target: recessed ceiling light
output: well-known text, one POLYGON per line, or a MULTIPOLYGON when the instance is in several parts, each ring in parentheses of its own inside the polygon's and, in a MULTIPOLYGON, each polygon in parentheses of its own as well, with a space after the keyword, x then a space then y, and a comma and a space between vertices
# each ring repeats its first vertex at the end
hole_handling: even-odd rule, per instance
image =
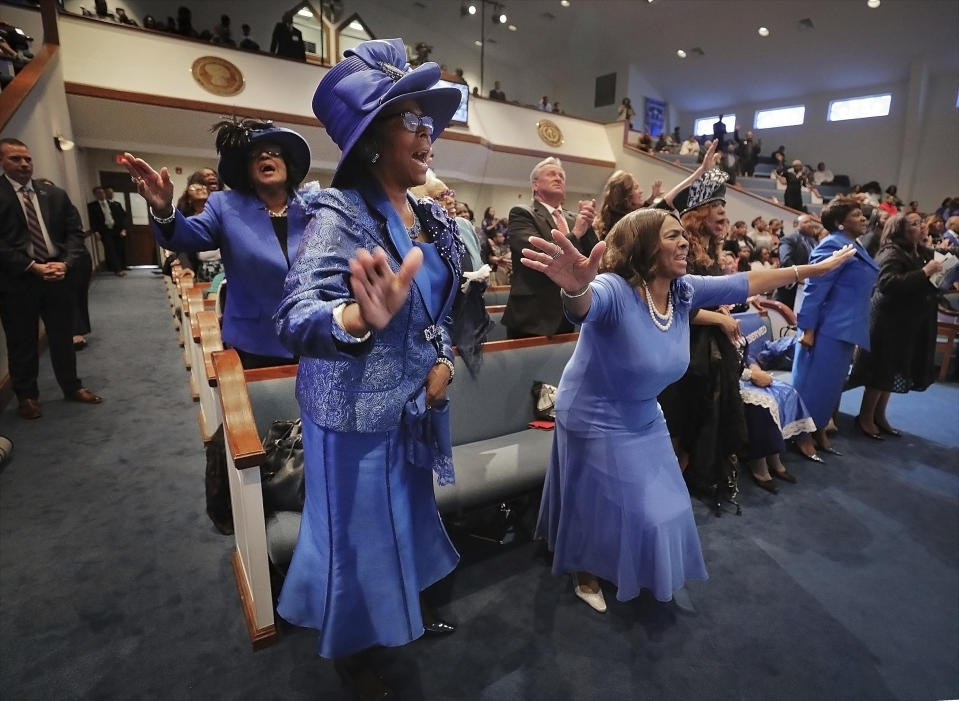
POLYGON ((866 3, 868 7, 874 9, 879 7, 881 3, 881 0, 867 0, 867 3, 866 3))
POLYGON ((509 26, 508 24, 508 29, 511 31, 517 31, 517 29, 516 25, 510 24, 509 26))
POLYGON ((475 15, 477 11, 476 5, 472 4, 471 4, 467 7, 467 11, 469 15, 475 15))
POLYGON ((683 50, 681 49, 676 52, 678 57, 683 58, 687 58, 687 53, 683 50))
POLYGON ((478 40, 474 40, 474 45, 478 46, 476 47, 480 47, 483 45, 482 41, 478 40))
POLYGON ((763 37, 767 37, 770 33, 768 28, 762 26, 758 28, 758 34, 763 37))
POLYGON ((502 12, 501 13, 498 18, 500 24, 506 24, 508 20, 508 18, 506 14, 502 12))
POLYGON ((570 0, 560 0, 560 2, 561 6, 565 7, 569 7, 570 5, 570 0))
POLYGON ((296 14, 303 17, 312 18, 314 14, 308 9, 304 7, 300 9, 296 14))

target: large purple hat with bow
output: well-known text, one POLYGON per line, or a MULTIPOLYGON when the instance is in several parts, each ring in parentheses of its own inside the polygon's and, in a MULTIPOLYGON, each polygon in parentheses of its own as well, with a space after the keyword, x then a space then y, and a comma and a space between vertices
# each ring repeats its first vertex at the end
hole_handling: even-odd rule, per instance
POLYGON ((434 141, 446 127, 459 106, 462 95, 456 88, 434 88, 441 76, 437 63, 427 62, 412 70, 406 59, 404 45, 401 39, 366 41, 344 52, 344 59, 326 74, 317 87, 312 104, 314 113, 324 125, 330 137, 341 148, 341 156, 333 176, 332 185, 336 186, 344 163, 358 140, 380 112, 394 102, 415 99, 425 115, 432 117, 434 122, 432 137, 434 141))

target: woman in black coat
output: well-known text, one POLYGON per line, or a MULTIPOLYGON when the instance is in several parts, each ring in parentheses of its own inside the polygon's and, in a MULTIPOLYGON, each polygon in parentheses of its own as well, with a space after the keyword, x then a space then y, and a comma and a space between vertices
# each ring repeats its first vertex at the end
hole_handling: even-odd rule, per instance
POLYGON ((933 260, 932 251, 919 244, 922 237, 921 217, 917 212, 892 216, 886 223, 876 261, 880 268, 878 280, 871 299, 870 329, 871 351, 860 351, 853 368, 852 384, 866 386, 857 423, 863 433, 879 441, 882 433, 898 436, 900 432, 890 426, 886 416, 886 409, 891 392, 905 393, 911 390, 923 391, 933 382, 937 315, 937 290, 928 279, 941 269, 941 264, 933 260))

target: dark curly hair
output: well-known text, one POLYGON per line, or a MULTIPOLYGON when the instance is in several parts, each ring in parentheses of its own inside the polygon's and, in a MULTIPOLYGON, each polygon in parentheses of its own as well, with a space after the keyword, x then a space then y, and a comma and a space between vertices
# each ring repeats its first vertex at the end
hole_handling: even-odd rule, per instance
POLYGON ((666 218, 675 215, 663 209, 640 209, 629 213, 617 222, 608 233, 605 239, 607 247, 600 264, 600 272, 616 273, 634 287, 655 277, 655 265, 661 249, 660 231, 666 218))
POLYGON ((606 183, 602 194, 600 207, 593 221, 593 228, 598 237, 602 240, 619 220, 631 211, 628 201, 635 183, 634 177, 629 173, 623 170, 617 170, 609 178, 606 183))
POLYGON ((822 225, 831 233, 837 231, 839 226, 844 222, 849 214, 856 210, 862 211, 862 204, 857 200, 847 197, 837 197, 822 211, 821 218, 822 225))

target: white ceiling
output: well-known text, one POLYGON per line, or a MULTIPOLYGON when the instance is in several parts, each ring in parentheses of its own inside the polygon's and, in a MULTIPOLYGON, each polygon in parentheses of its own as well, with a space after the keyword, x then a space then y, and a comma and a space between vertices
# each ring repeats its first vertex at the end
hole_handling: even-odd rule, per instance
MULTIPOLYGON (((925 59, 931 71, 959 70, 959 0, 883 0, 877 9, 868 8, 865 0, 653 0, 572 0, 565 9, 558 0, 506 0, 506 11, 515 33, 487 21, 487 35, 497 42, 486 46, 512 64, 545 66, 556 76, 583 74, 583 67, 596 67, 591 76, 634 65, 668 102, 681 111, 712 109, 746 102, 771 101, 800 95, 906 81, 912 60, 925 59), (700 47, 705 55, 678 59, 676 49, 700 47), (812 19, 813 29, 801 29, 799 20, 812 19), (758 26, 766 26, 771 34, 765 38, 758 36, 758 26)), ((428 16, 431 27, 442 26, 466 43, 478 38, 480 19, 461 17, 459 0, 399 0, 409 4, 409 17, 428 16)))

